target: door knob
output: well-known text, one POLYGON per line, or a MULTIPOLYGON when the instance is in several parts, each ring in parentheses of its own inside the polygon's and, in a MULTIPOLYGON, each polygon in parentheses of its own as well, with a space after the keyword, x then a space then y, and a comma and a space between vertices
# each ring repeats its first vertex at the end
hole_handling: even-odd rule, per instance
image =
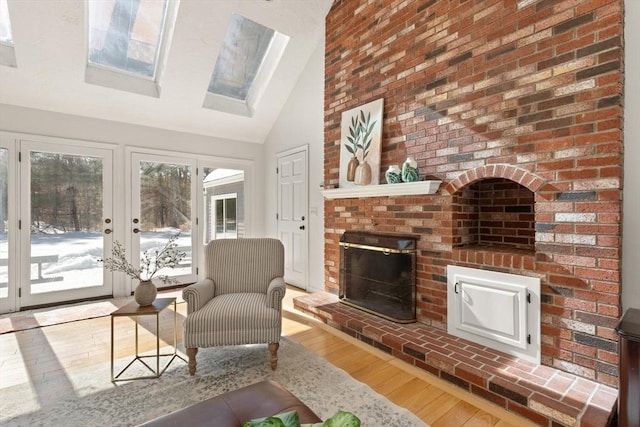
POLYGON ((303 225, 298 228, 301 230, 305 230, 305 226, 303 225))
POLYGON ((105 234, 109 234, 113 231, 110 229, 105 229, 104 232, 105 234))
POLYGON ((133 233, 138 233, 141 231, 137 228, 134 228, 133 231, 133 233))

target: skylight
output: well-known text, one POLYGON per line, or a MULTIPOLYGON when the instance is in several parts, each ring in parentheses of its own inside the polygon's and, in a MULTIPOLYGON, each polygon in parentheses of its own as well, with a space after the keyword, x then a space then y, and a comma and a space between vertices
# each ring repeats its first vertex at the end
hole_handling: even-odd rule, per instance
POLYGON ((170 37, 168 29, 173 28, 179 1, 155 0, 88 0, 88 60, 85 80, 90 83, 152 96, 159 96, 159 88, 157 84, 162 62, 170 37))
POLYGON ((0 0, 0 42, 4 44, 13 45, 12 31, 9 16, 7 0, 0 0))
POLYGON ((224 38, 222 47, 219 53, 215 67, 209 86, 208 92, 226 96, 239 100, 246 101, 248 93, 273 38, 275 31, 262 25, 236 14, 232 14, 232 18, 224 38))
POLYGON ((166 8, 166 0, 155 1, 125 0, 107 0, 105 1, 89 1, 89 62, 140 75, 152 79, 155 75, 158 54, 166 8))
POLYGON ((252 116, 256 104, 274 72, 288 42, 289 38, 269 28, 237 14, 232 14, 212 75, 205 98, 204 107, 241 115, 252 116))
POLYGON ((11 24, 10 20, 7 0, 0 0, 0 64, 13 67, 16 67, 15 53, 13 39, 11 24))

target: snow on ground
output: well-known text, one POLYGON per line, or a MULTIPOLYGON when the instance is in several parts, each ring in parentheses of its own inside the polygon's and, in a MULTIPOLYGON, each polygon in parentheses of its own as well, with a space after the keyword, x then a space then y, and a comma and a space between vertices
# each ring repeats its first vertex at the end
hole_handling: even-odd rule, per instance
MULTIPOLYGON (((38 257, 54 255, 58 256, 58 262, 42 262, 41 267, 41 278, 51 280, 40 283, 32 283, 32 293, 46 292, 50 291, 102 285, 103 281, 103 267, 99 260, 105 256, 102 248, 104 235, 100 232, 59 232, 55 234, 31 234, 31 280, 38 282, 39 276, 37 261, 38 257)), ((159 250, 165 245, 169 238, 177 234, 179 229, 166 228, 148 232, 141 233, 141 251, 150 250, 159 250)), ((190 264, 191 253, 188 249, 191 245, 191 233, 182 231, 176 242, 187 253, 186 263, 190 264)), ((0 266, 0 297, 6 296, 8 277, 8 266, 0 266)), ((171 276, 191 273, 191 266, 181 268, 169 269, 158 274, 171 276)), ((0 236, 0 259, 8 259, 8 242, 5 234, 0 236)), ((106 256, 111 255, 108 248, 106 256)))

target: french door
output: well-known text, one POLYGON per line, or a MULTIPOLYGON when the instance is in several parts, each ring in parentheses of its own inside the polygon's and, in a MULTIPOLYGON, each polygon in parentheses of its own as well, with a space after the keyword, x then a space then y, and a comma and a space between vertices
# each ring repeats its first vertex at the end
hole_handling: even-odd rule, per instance
POLYGON ((195 282, 198 278, 204 246, 209 240, 223 238, 240 238, 251 234, 251 204, 253 165, 251 161, 124 147, 109 144, 0 132, 0 314, 31 307, 92 298, 129 295, 137 284, 122 273, 105 270, 100 260, 110 256, 115 240, 123 242, 132 265, 140 265, 141 254, 163 245, 171 237, 179 233, 177 244, 188 255, 176 268, 158 272, 171 278, 171 282, 155 281, 158 287, 195 282), (116 155, 124 154, 124 162, 116 163, 116 155))
MULTIPOLYGON (((169 238, 178 235, 177 245, 187 256, 176 268, 160 271, 159 275, 168 276, 169 282, 154 278, 154 283, 159 288, 194 282, 205 273, 197 267, 202 264, 205 245, 211 240, 226 238, 241 238, 248 234, 250 218, 245 214, 250 211, 250 186, 246 181, 247 172, 252 170, 249 162, 213 158, 175 155, 159 151, 149 152, 140 152, 132 148, 128 152, 129 164, 127 169, 131 171, 130 199, 126 232, 133 265, 138 265, 144 251, 152 251, 164 245, 169 238)), ((137 283, 131 283, 132 290, 137 283)))
POLYGON ((196 270, 198 258, 194 252, 197 247, 194 230, 197 222, 197 205, 194 199, 196 192, 196 160, 192 158, 182 158, 155 154, 131 152, 132 183, 130 223, 127 231, 130 240, 133 265, 140 265, 140 260, 145 251, 151 255, 154 251, 162 248, 171 237, 178 236, 176 242, 180 250, 186 253, 186 257, 176 268, 160 270, 153 279, 158 288, 166 287, 178 284, 191 283, 197 280, 196 270), (170 280, 160 280, 158 276, 166 276, 170 280))
POLYGON ((16 197, 16 186, 9 183, 15 181, 16 160, 17 156, 14 141, 9 141, 4 138, 0 138, 0 314, 14 310, 17 290, 17 286, 8 286, 16 281, 16 269, 9 264, 18 258, 14 257, 16 244, 15 232, 16 226, 10 226, 15 223, 15 219, 17 210, 15 202, 12 204, 8 202, 16 197))
POLYGON ((20 260, 10 265, 18 265, 18 297, 21 308, 38 305, 113 295, 111 274, 105 270, 100 262, 105 253, 105 248, 111 248, 113 225, 112 207, 113 171, 113 150, 97 146, 69 145, 60 142, 23 140, 19 142, 20 160, 19 186, 20 190, 19 234, 20 260))

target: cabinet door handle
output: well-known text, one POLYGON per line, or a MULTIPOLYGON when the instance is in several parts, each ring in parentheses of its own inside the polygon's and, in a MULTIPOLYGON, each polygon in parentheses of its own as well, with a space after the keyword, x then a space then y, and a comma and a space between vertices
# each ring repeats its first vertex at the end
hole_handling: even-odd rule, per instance
POLYGON ((110 229, 105 229, 104 232, 105 234, 109 234, 113 231, 110 229))
POLYGON ((133 231, 133 233, 138 233, 141 231, 137 228, 134 228, 133 231))
POLYGON ((305 226, 303 225, 298 228, 301 230, 305 230, 305 226))

